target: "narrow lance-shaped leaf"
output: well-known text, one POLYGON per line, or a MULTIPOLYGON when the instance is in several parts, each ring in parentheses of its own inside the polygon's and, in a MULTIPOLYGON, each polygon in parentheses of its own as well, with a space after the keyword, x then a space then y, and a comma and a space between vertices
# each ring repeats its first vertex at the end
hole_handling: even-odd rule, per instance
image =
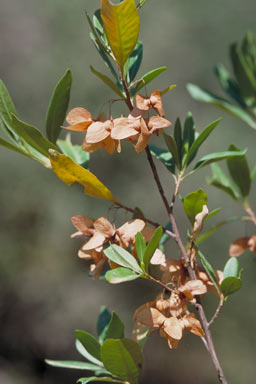
POLYGON ((199 101, 211 104, 216 106, 224 110, 234 116, 245 122, 251 127, 255 129, 256 129, 256 123, 254 118, 248 113, 241 108, 237 106, 235 106, 231 104, 226 100, 211 93, 193 84, 188 84, 187 89, 191 96, 195 99, 199 101))
POLYGON ((30 158, 31 156, 27 154, 24 150, 17 146, 13 144, 12 144, 9 142, 0 137, 0 146, 2 146, 10 150, 14 151, 27 157, 30 158))
POLYGON ((119 378, 133 384, 137 384, 143 361, 143 358, 140 346, 135 341, 128 339, 109 339, 104 342, 101 348, 101 354, 103 363, 106 369, 119 378))
POLYGON ((205 166, 214 162, 220 161, 226 159, 234 157, 244 156, 246 154, 247 150, 246 148, 245 150, 241 151, 228 151, 212 153, 205 156, 200 159, 195 166, 193 170, 190 174, 194 173, 193 172, 198 170, 205 166))
POLYGON ((162 235, 163 232, 163 228, 162 227, 158 227, 155 231, 146 248, 143 259, 144 265, 145 267, 145 271, 148 272, 149 264, 152 257, 160 242, 162 235))
POLYGON ((101 73, 102 72, 96 71, 91 65, 90 68, 93 74, 97 76, 99 78, 110 88, 121 98, 124 98, 124 96, 116 84, 106 75, 101 73))
POLYGON ((182 129, 181 125, 180 120, 178 117, 175 123, 174 130, 174 138, 176 143, 179 156, 179 161, 181 164, 182 158, 182 154, 183 142, 182 133, 182 129))
POLYGON ((49 365, 54 367, 65 368, 83 370, 98 371, 102 371, 102 367, 97 365, 85 362, 77 361, 62 361, 52 360, 46 359, 45 362, 49 365))
POLYGON ((253 71, 249 68, 244 56, 241 51, 238 43, 235 43, 230 46, 230 55, 233 67, 233 70, 235 74, 244 99, 247 105, 250 106, 254 99, 255 104, 256 81, 253 71))
POLYGON ((57 147, 52 143, 45 138, 38 129, 31 125, 25 123, 18 119, 16 116, 12 115, 12 120, 11 124, 12 130, 28 144, 36 150, 42 154, 47 157, 49 156, 49 152, 48 154, 49 149, 57 149, 57 147))
POLYGON ((107 377, 88 377, 84 378, 81 378, 76 382, 82 384, 86 384, 92 382, 104 382, 117 383, 124 384, 126 383, 122 380, 116 379, 117 378, 107 377))
POLYGON ((211 169, 213 174, 212 178, 207 180, 209 184, 214 186, 230 195, 233 199, 238 200, 239 198, 239 193, 236 188, 222 170, 219 166, 219 165, 214 163, 212 164, 211 165, 211 169))
POLYGON ((136 235, 136 250, 138 257, 141 263, 143 260, 144 255, 146 248, 146 243, 144 238, 141 232, 138 232, 136 235))
POLYGON ((133 51, 127 60, 124 67, 124 74, 125 74, 128 85, 133 81, 140 67, 142 59, 143 53, 143 45, 141 41, 138 41, 133 51))
POLYGON ((215 272, 213 268, 209 262, 206 258, 201 251, 198 251, 198 255, 203 266, 206 272, 213 283, 218 293, 219 292, 220 292, 219 286, 217 280, 215 272))
POLYGON ((163 132, 165 142, 168 148, 172 155, 176 165, 179 170, 181 166, 180 161, 177 145, 174 138, 173 137, 168 135, 164 133, 163 132))
POLYGON ((165 66, 163 66, 150 71, 143 75, 138 83, 132 91, 132 95, 136 94, 139 91, 145 86, 155 79, 158 76, 164 71, 168 68, 165 66))
POLYGON ((113 202, 117 202, 117 200, 108 188, 92 173, 81 166, 77 164, 69 157, 65 155, 61 154, 56 151, 50 151, 50 159, 53 171, 63 182, 69 185, 76 183, 81 184, 84 188, 84 193, 90 196, 97 197, 103 199, 109 200, 113 202))
POLYGON ((199 135, 193 143, 190 149, 189 150, 186 160, 186 165, 189 165, 195 156, 198 150, 203 143, 208 137, 215 128, 219 123, 221 120, 222 119, 218 119, 206 127, 199 135))
POLYGON ((135 1, 133 0, 125 0, 118 4, 113 4, 108 0, 101 0, 101 16, 109 44, 116 59, 118 64, 122 70, 127 59, 132 52, 137 42, 139 33, 140 21, 135 1))
POLYGON ((135 272, 131 270, 126 268, 121 267, 119 268, 112 269, 106 272, 105 277, 106 281, 107 281, 112 284, 117 284, 132 281, 137 279, 141 276, 135 272))
POLYGON ((127 251, 119 246, 115 244, 113 244, 104 250, 104 253, 110 260, 123 267, 128 268, 140 274, 142 271, 138 264, 136 259, 127 251))
MULTIPOLYGON (((248 164, 246 157, 247 156, 242 156, 238 157, 235 157, 227 159, 227 164, 229 171, 230 174, 233 180, 239 189, 243 198, 245 198, 249 195, 251 184, 250 170, 248 164)), ((229 150, 232 151, 241 151, 234 145, 230 145, 229 150)))
POLYGON ((12 130, 11 128, 12 114, 16 116, 17 114, 14 104, 8 91, 5 85, 1 79, 0 82, 0 117, 2 120, 4 124, 1 124, 1 128, 8 137, 15 142, 19 143, 19 139, 12 130))
POLYGON ((242 98, 240 90, 238 85, 236 81, 231 78, 229 73, 225 66, 222 64, 217 64, 215 67, 215 73, 223 90, 236 102, 243 108, 246 107, 246 106, 242 98))
POLYGON ((49 106, 47 114, 46 123, 46 131, 48 139, 55 144, 57 140, 61 131, 61 125, 63 124, 66 114, 69 102, 72 82, 72 74, 70 70, 67 70, 63 77, 59 81, 52 95, 49 106))

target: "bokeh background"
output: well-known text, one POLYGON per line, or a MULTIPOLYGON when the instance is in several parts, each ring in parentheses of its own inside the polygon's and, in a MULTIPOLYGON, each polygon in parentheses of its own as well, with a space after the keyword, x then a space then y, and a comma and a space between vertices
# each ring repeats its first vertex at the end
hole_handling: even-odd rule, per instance
MULTIPOLYGON (((125 212, 109 210, 109 204, 84 196, 78 186, 70 188, 57 179, 53 173, 34 162, 1 148, 0 153, 1 186, 0 191, 0 382, 7 384, 71 384, 82 376, 81 372, 55 369, 46 366, 43 359, 79 359, 74 347, 74 329, 82 329, 95 333, 95 322, 102 303, 117 312, 126 324, 128 337, 132 330, 132 316, 135 308, 156 295, 156 288, 144 282, 128 283, 117 287, 94 281, 88 277, 88 264, 78 259, 76 255, 80 242, 69 239, 73 229, 69 218, 76 214, 84 214, 95 218, 104 215, 120 223, 127 219, 125 212)), ((200 152, 225 150, 231 142, 243 148, 247 147, 250 166, 255 164, 256 132, 233 118, 210 106, 197 103, 191 99, 185 88, 186 83, 192 82, 219 92, 212 70, 213 65, 220 61, 229 66, 227 45, 241 38, 248 28, 256 32, 255 22, 256 6, 255 0, 206 0, 150 0, 141 11, 142 24, 140 37, 144 42, 144 59, 140 74, 158 66, 167 65, 168 69, 151 86, 162 89, 171 84, 177 84, 177 88, 165 97, 165 108, 169 119, 174 121, 178 115, 184 120, 187 111, 191 109, 199 131, 210 122, 223 115, 223 121, 200 152)), ((90 14, 99 6, 100 1, 72 0, 2 0, 0 16, 0 74, 14 99, 20 118, 42 129, 50 96, 56 83, 68 67, 72 70, 74 78, 70 107, 84 106, 96 115, 103 103, 114 95, 88 70, 91 63, 99 70, 106 70, 88 36, 88 28, 84 13, 85 7, 90 14)), ((240 260, 244 270, 243 289, 228 300, 223 311, 212 329, 217 351, 230 384, 253 383, 256 374, 255 359, 256 326, 255 301, 256 279, 256 257, 247 252, 240 260)), ((124 202, 131 206, 140 206, 148 216, 164 224, 166 217, 144 154, 136 155, 127 143, 121 155, 109 156, 102 151, 92 155, 91 170, 124 202)), ((199 338, 186 334, 177 351, 170 351, 164 340, 153 334, 145 347, 145 363, 141 383, 212 384, 217 382, 212 364, 199 338)), ((241 235, 254 233, 254 228, 243 223, 235 223, 223 228, 201 247, 216 268, 222 268, 228 258, 228 247, 232 240, 241 235)), ((220 192, 207 185, 206 177, 211 171, 207 169, 199 172, 197 176, 184 182, 181 191, 183 195, 202 187, 209 193, 209 208, 223 208, 213 221, 220 221, 223 217, 243 214, 242 208, 220 192)), ((185 235, 188 224, 179 202, 175 210, 180 227, 185 235)), ((173 183, 161 163, 158 167, 164 185, 171 195, 173 183)), ((207 301, 207 312, 211 316, 217 303, 214 297, 207 301)), ((167 248, 168 254, 174 257, 178 255, 175 244, 170 241, 167 248)), ((251 205, 256 209, 254 188, 251 194, 251 205)), ((82 136, 73 135, 73 141, 81 142, 82 136)))

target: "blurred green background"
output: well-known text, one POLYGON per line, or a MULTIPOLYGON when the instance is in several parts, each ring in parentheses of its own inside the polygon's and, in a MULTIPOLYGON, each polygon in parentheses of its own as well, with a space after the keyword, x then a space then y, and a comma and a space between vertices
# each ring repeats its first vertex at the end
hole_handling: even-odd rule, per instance
MULTIPOLYGON (((45 366, 43 358, 74 359, 78 357, 74 347, 74 329, 82 329, 95 333, 95 322, 101 305, 105 304, 120 315, 127 327, 127 335, 131 336, 133 311, 140 305, 153 298, 157 291, 146 282, 128 283, 117 287, 94 281, 88 277, 88 264, 76 256, 80 242, 69 239, 73 229, 69 218, 76 214, 84 214, 95 218, 104 215, 120 223, 127 219, 125 212, 109 210, 109 204, 83 195, 79 186, 67 187, 50 171, 27 159, 1 148, 0 231, 1 254, 0 261, 0 382, 7 384, 75 383, 81 372, 55 369, 45 366)), ((201 152, 225 150, 231 142, 242 148, 247 147, 250 166, 255 164, 256 132, 244 124, 210 106, 197 103, 190 98, 185 88, 186 83, 191 82, 219 93, 212 70, 212 65, 220 61, 228 66, 228 44, 241 38, 248 28, 256 32, 255 22, 256 6, 255 0, 207 0, 150 0, 141 11, 141 38, 144 43, 144 59, 140 74, 159 66, 168 65, 168 70, 152 83, 152 87, 162 89, 171 84, 177 84, 177 88, 165 97, 166 115, 173 123, 178 115, 183 121, 187 111, 191 109, 199 131, 210 122, 223 115, 223 120, 201 152)), ((2 0, 0 18, 0 74, 14 99, 20 118, 43 129, 45 115, 52 90, 67 67, 71 68, 74 78, 70 107, 84 106, 96 116, 103 103, 114 95, 88 70, 90 63, 100 70, 106 70, 89 40, 84 8, 91 14, 100 5, 99 1, 72 0, 2 0)), ((255 322, 256 257, 248 252, 240 258, 244 273, 243 289, 229 299, 212 329, 217 351, 230 384, 253 383, 256 376, 255 357, 256 327, 255 322)), ((112 157, 101 151, 92 156, 91 169, 115 194, 119 199, 131 207, 140 206, 148 217, 165 224, 167 219, 144 154, 137 154, 128 144, 123 146, 123 153, 112 157)), ((156 334, 150 337, 145 349, 145 363, 141 383, 153 384, 218 383, 212 364, 199 338, 192 335, 185 336, 177 351, 170 351, 165 341, 156 334)), ((224 228, 201 246, 215 268, 223 268, 228 256, 228 246, 236 237, 254 233, 254 228, 248 224, 234 223, 224 228)), ((222 193, 207 185, 205 177, 211 173, 209 169, 199 171, 197 176, 184 182, 181 191, 183 195, 202 187, 209 193, 209 208, 223 208, 214 221, 220 221, 223 217, 243 214, 242 209, 222 193)), ((164 185, 171 196, 173 185, 170 176, 160 163, 158 168, 164 185)), ((184 236, 189 224, 179 202, 175 211, 184 236)), ((217 304, 216 298, 207 299, 207 310, 209 317, 217 304)), ((176 245, 170 241, 167 249, 170 256, 178 256, 176 245)), ((254 186, 251 196, 252 207, 256 209, 254 186)), ((73 141, 81 142, 82 136, 73 134, 73 141)))

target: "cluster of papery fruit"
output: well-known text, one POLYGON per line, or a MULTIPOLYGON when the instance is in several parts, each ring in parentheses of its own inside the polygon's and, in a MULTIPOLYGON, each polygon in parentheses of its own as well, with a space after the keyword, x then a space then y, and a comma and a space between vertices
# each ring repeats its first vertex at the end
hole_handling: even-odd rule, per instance
POLYGON ((112 118, 106 119, 104 115, 100 114, 98 118, 94 119, 89 111, 79 107, 71 110, 65 119, 70 125, 64 128, 76 131, 86 131, 86 136, 82 145, 83 150, 87 152, 94 152, 103 147, 109 154, 113 154, 116 150, 121 153, 121 140, 125 140, 129 141, 133 144, 136 151, 140 152, 144 150, 148 144, 152 134, 159 135, 163 129, 170 126, 171 122, 164 118, 164 112, 161 95, 161 91, 157 90, 151 93, 150 97, 146 97, 136 94, 136 105, 127 117, 112 118), (158 114, 149 116, 150 109, 154 109, 158 114))
MULTIPOLYGON (((206 272, 198 266, 194 264, 194 269, 197 277, 194 281, 190 279, 183 259, 167 259, 164 253, 157 247, 150 261, 151 267, 155 267, 154 274, 160 275, 160 280, 154 278, 149 270, 148 278, 152 277, 155 281, 160 283, 164 289, 161 295, 155 300, 147 303, 138 308, 134 317, 136 324, 134 334, 138 341, 142 333, 148 330, 148 334, 155 330, 159 330, 161 336, 167 339, 169 347, 173 349, 177 348, 178 344, 182 337, 184 329, 198 336, 203 337, 204 333, 200 322, 193 313, 189 312, 187 304, 196 304, 196 296, 200 296, 210 291, 219 296, 219 294, 206 272)), ((114 269, 121 266, 107 257, 103 250, 112 243, 128 251, 138 260, 136 245, 136 235, 140 232, 147 244, 154 234, 154 230, 150 227, 141 219, 136 219, 126 222, 117 229, 106 217, 101 217, 94 221, 90 218, 82 215, 72 216, 72 223, 78 231, 71 235, 72 238, 81 238, 86 240, 80 248, 78 254, 80 258, 94 261, 91 265, 91 272, 96 280, 103 276, 107 268, 114 269)), ((223 278, 223 273, 220 271, 215 271, 219 286, 223 278)))

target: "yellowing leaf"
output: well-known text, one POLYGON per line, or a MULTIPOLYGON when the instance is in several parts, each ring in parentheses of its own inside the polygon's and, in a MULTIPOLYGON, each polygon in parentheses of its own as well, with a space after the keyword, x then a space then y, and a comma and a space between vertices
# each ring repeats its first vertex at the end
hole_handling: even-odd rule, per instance
POLYGON ((136 5, 135 0, 125 0, 119 4, 115 5, 108 0, 101 0, 101 16, 109 44, 116 59, 122 71, 126 61, 133 50, 138 40, 140 21, 136 5))
POLYGON ((108 188, 93 174, 89 171, 85 169, 81 166, 77 164, 69 157, 65 155, 61 154, 54 150, 49 150, 52 168, 56 175, 64 182, 69 185, 76 183, 76 182, 80 184, 84 187, 84 193, 90 196, 97 197, 103 199, 109 200, 113 202, 118 202, 117 200, 108 188))

